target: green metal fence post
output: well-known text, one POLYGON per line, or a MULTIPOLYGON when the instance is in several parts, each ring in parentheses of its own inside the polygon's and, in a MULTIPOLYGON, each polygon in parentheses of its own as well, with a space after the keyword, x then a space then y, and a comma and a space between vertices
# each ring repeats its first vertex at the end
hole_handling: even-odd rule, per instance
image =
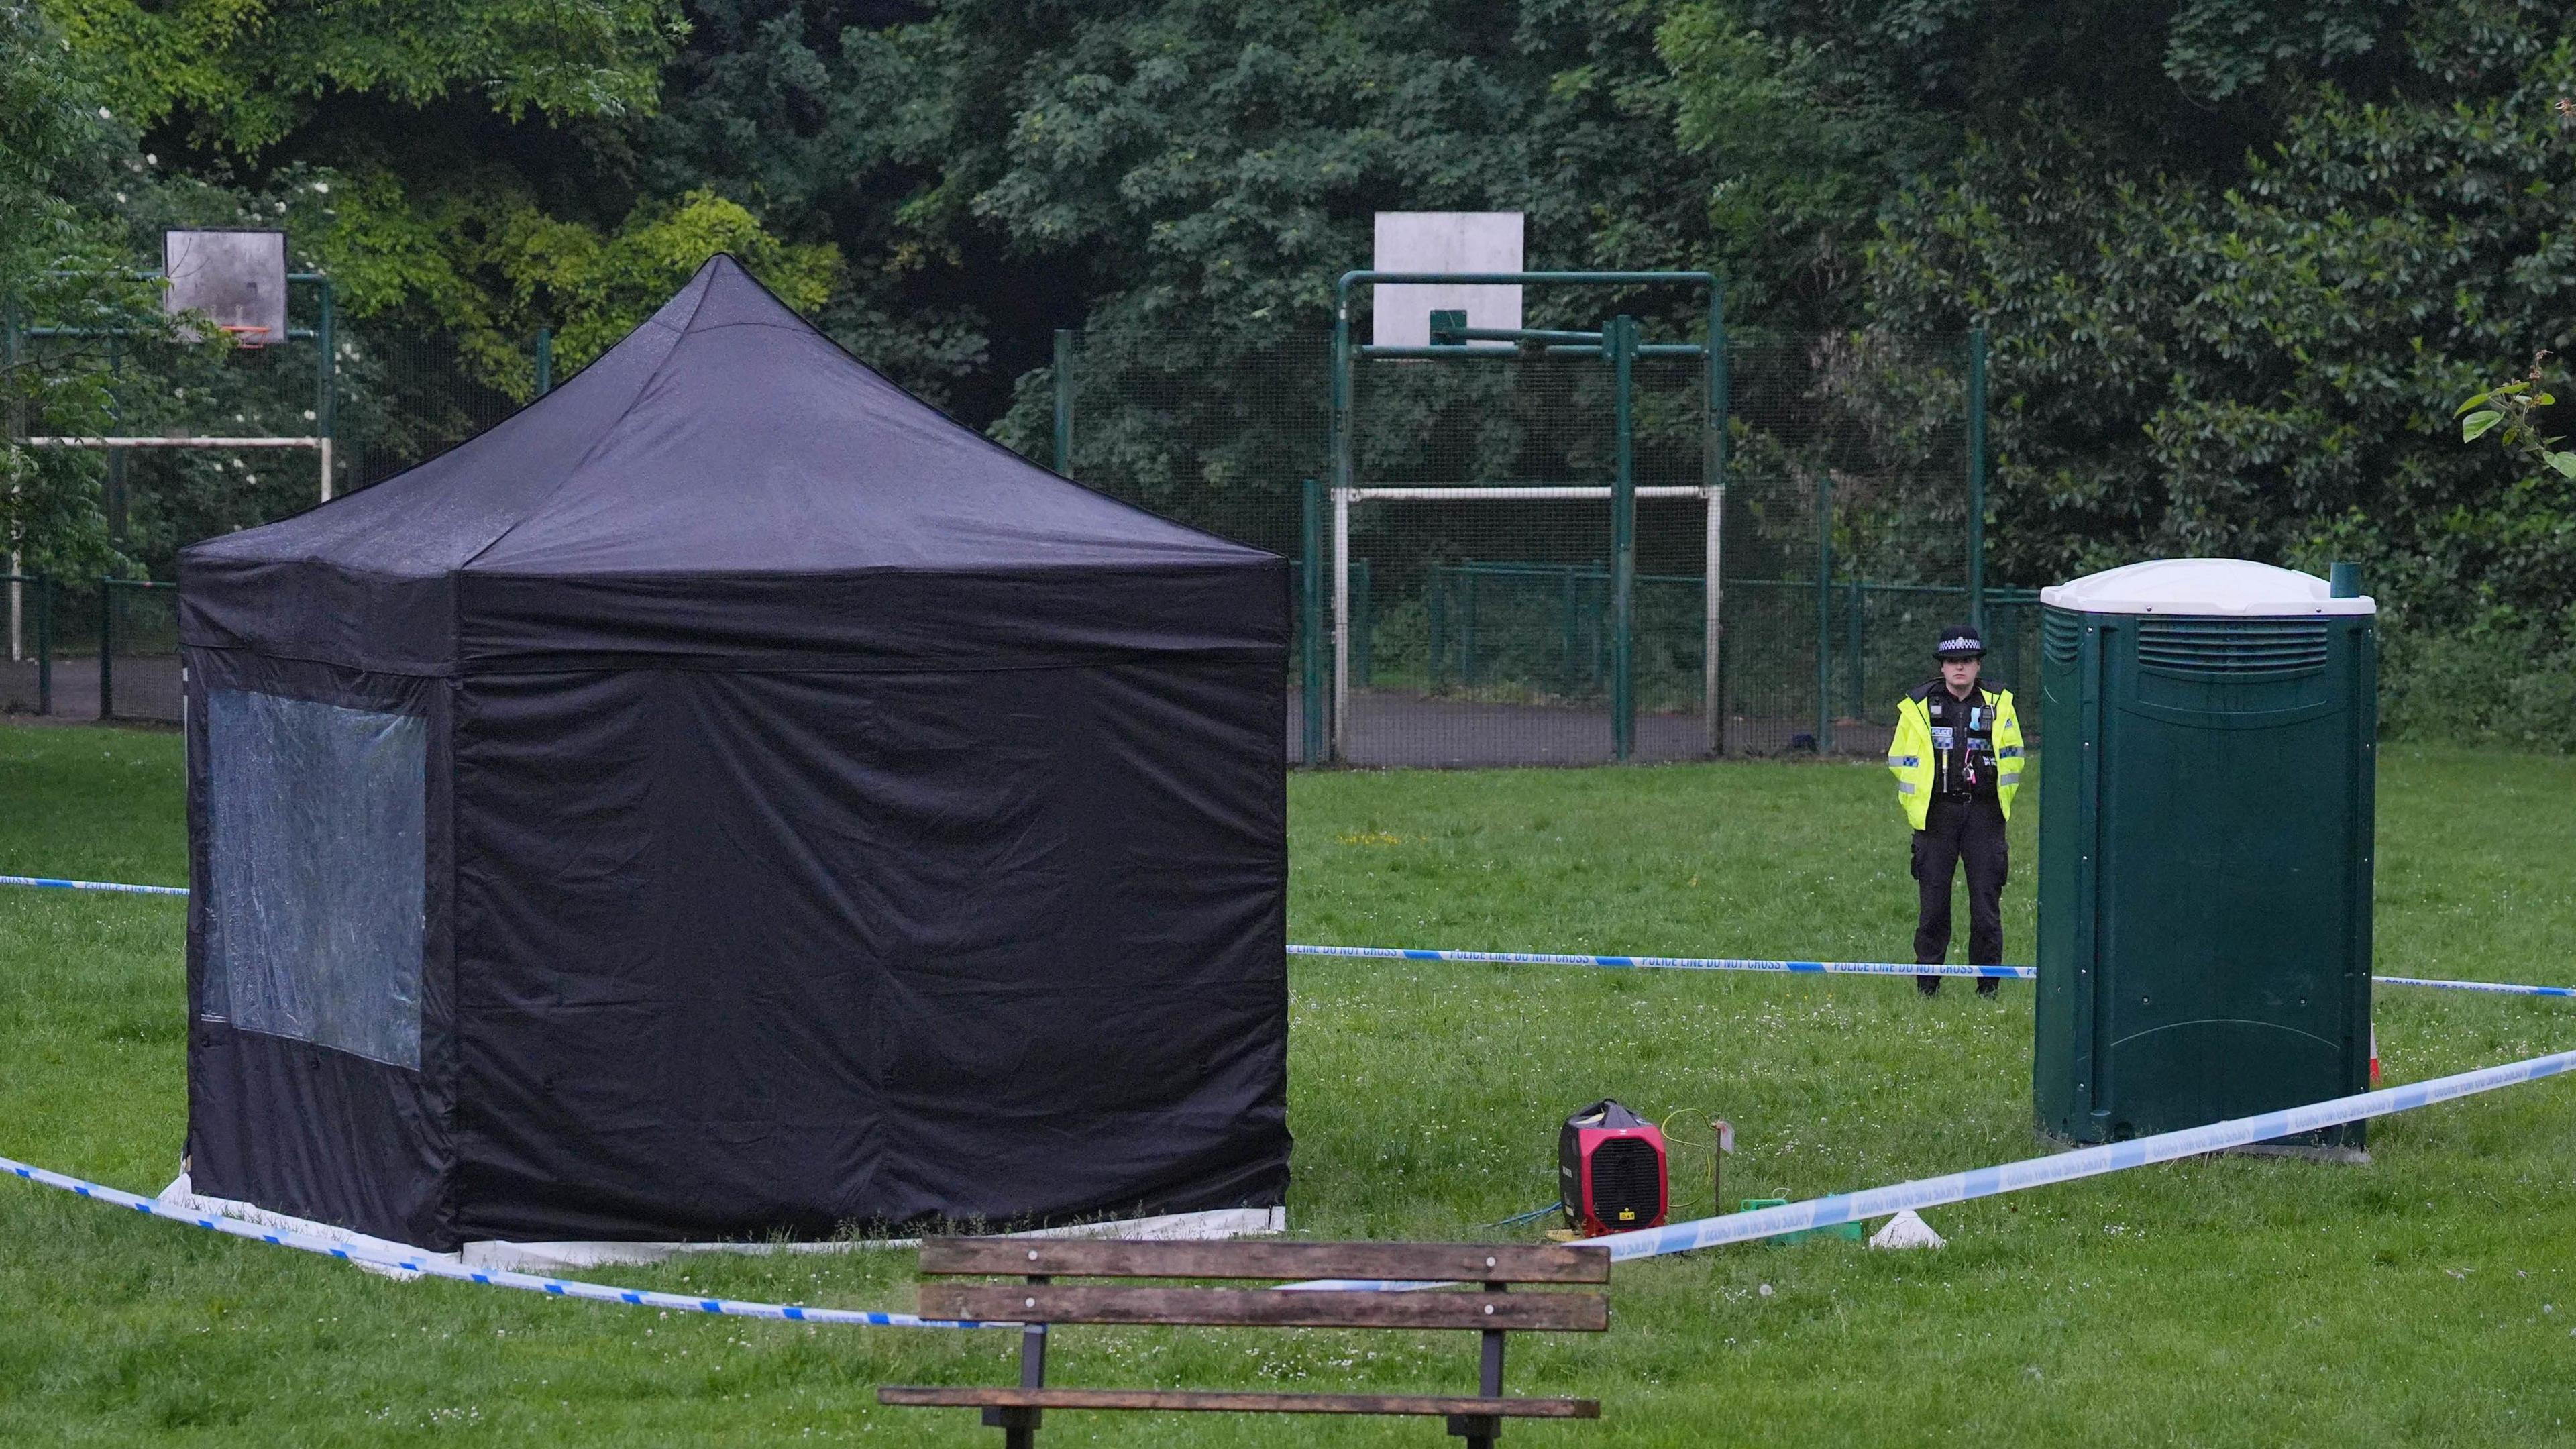
MULTIPOLYGON (((7 541, 6 568, 12 580, 7 584, 10 637, 7 643, 13 657, 22 645, 21 631, 24 607, 24 585, 18 578, 24 561, 19 539, 14 533, 7 541)), ((0 365, 13 375, 22 362, 22 336, 16 297, 0 298, 0 365)), ((29 390, 17 386, 15 376, 8 377, 7 436, 13 440, 29 435, 26 399, 29 390)))
POLYGON ((1819 753, 1830 753, 1834 748, 1831 703, 1831 580, 1833 568, 1831 474, 1819 468, 1815 476, 1815 499, 1818 553, 1816 599, 1815 744, 1819 753))
POLYGON ((1984 550, 1984 521, 1987 478, 1987 381, 1988 333, 1982 325, 1969 331, 1967 397, 1968 501, 1966 525, 1966 577, 1970 622, 1982 630, 1985 622, 1984 550))
POLYGON ((542 398, 551 391, 553 364, 553 335, 550 327, 540 327, 536 334, 534 349, 535 395, 542 398))
POLYGON ((1623 313, 1604 326, 1605 342, 1613 360, 1615 459, 1612 505, 1612 716, 1614 760, 1625 762, 1632 756, 1634 745, 1634 661, 1635 509, 1633 377, 1639 325, 1623 313))
POLYGON ((1374 633, 1373 597, 1369 560, 1353 558, 1348 565, 1352 594, 1352 624, 1350 645, 1352 678, 1357 686, 1367 688, 1373 684, 1373 641, 1374 633))
POLYGON ((1073 444, 1076 331, 1069 329, 1056 329, 1053 339, 1053 434, 1054 468, 1059 474, 1071 477, 1073 465, 1073 444))
POLYGON ((1323 495, 1319 479, 1303 479, 1301 611, 1301 760, 1310 767, 1322 762, 1325 746, 1323 643, 1324 618, 1323 495))
POLYGON ((49 576, 37 580, 38 696, 38 714, 45 716, 52 715, 52 626, 54 615, 55 581, 49 576))
MULTIPOLYGON (((128 476, 126 449, 107 447, 105 463, 105 514, 111 542, 120 546, 127 540, 129 507, 128 476)), ((106 431, 122 434, 126 429, 113 424, 119 417, 116 406, 117 384, 121 379, 123 361, 121 339, 111 334, 106 345, 110 382, 108 398, 111 425, 106 431)))
POLYGON ((1333 757, 1338 760, 1346 756, 1348 736, 1347 611, 1347 579, 1343 564, 1347 547, 1349 492, 1354 482, 1353 399, 1350 278, 1347 274, 1337 286, 1331 349, 1328 433, 1334 528, 1333 550, 1335 565, 1332 605, 1335 634, 1332 707, 1333 757))
POLYGON ((1731 372, 1725 323, 1723 286, 1712 282, 1710 291, 1705 371, 1704 433, 1702 456, 1705 520, 1703 680, 1708 748, 1711 756, 1723 756, 1726 747, 1723 558, 1724 518, 1727 490, 1731 372))
POLYGON ((1561 658, 1562 691, 1570 699, 1578 693, 1580 634, 1580 613, 1578 601, 1577 571, 1574 565, 1564 565, 1560 571, 1562 653, 1561 658))
POLYGON ((315 412, 315 436, 318 444, 321 500, 327 502, 334 496, 336 424, 336 325, 334 288, 327 276, 319 281, 318 311, 315 338, 317 355, 316 372, 317 404, 315 412))
POLYGON ((1448 676, 1447 617, 1450 582, 1444 566, 1431 564, 1428 598, 1428 651, 1430 658, 1430 688, 1435 695, 1446 687, 1448 676))
POLYGON ((114 594, 113 581, 104 578, 100 581, 99 718, 103 723, 113 717, 114 594))
POLYGON ((1477 597, 1476 576, 1472 568, 1462 566, 1457 573, 1460 594, 1456 634, 1458 640, 1459 674, 1462 686, 1472 689, 1476 683, 1477 666, 1476 649, 1477 597))
POLYGON ((1863 651, 1865 597, 1861 580, 1856 575, 1850 584, 1849 615, 1847 622, 1847 649, 1849 656, 1850 693, 1851 703, 1849 713, 1854 719, 1866 719, 1865 685, 1863 651))

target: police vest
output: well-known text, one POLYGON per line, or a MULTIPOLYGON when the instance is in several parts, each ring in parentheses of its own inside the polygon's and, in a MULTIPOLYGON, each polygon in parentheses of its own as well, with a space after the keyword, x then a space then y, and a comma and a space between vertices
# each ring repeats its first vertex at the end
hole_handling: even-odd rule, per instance
MULTIPOLYGON (((1930 803, 1938 782, 1940 748, 1934 737, 1929 701, 1933 690, 1947 690, 1937 678, 1910 693, 1899 703, 1897 728, 1887 756, 1888 767, 1895 776, 1901 804, 1913 829, 1925 829, 1930 803)), ((1995 761, 1996 798, 2007 821, 2020 783, 2024 753, 2024 742, 2010 690, 1980 682, 1963 704, 1991 713, 1991 729, 1976 731, 1991 739, 1995 761)))

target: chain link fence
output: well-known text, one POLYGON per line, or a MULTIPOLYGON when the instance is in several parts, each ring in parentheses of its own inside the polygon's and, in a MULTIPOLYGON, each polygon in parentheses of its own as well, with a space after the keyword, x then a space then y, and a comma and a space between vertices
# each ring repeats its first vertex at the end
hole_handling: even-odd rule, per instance
MULTIPOLYGON (((10 587, 10 635, 0 666, 0 713, 171 723, 180 719, 174 584, 177 554, 188 543, 292 515, 332 495, 374 485, 507 418, 519 403, 478 378, 446 336, 393 325, 335 323, 320 279, 298 275, 289 287, 287 336, 271 345, 218 348, 7 316, 9 357, 47 373, 53 410, 38 402, 13 410, 12 436, 49 441, 25 449, 27 495, 47 501, 28 526, 56 538, 86 538, 49 578, 34 559, 10 587), (149 445, 101 446, 105 438, 145 439, 149 445), (102 566, 137 572, 99 579, 102 566)), ((547 372, 542 338, 533 344, 541 385, 547 372)))
POLYGON ((40 576, 0 574, 0 589, 5 589, 8 634, 5 657, 0 659, 0 716, 41 716, 53 713, 53 635, 57 596, 53 581, 40 576))
MULTIPOLYGON (((1024 378, 1015 407, 992 430, 1005 443, 1119 499, 1290 559, 1296 630, 1281 691, 1292 762, 1431 767, 1689 760, 1709 756, 1882 751, 1901 695, 1927 677, 1932 633, 1970 615, 1969 343, 1869 335, 1731 339, 1717 377, 1697 349, 1650 345, 1634 362, 1629 396, 1634 581, 1622 630, 1611 492, 1619 448, 1616 370, 1600 348, 1463 348, 1441 358, 1354 355, 1348 380, 1350 491, 1338 519, 1332 501, 1334 364, 1329 336, 1103 331, 1059 334, 1054 365, 1024 378), (1333 570, 1337 520, 1347 568, 1333 570), (1720 609, 1711 647, 1712 573, 1720 609)), ((286 345, 230 352, 75 336, 24 336, 18 344, 104 377, 117 430, 142 435, 331 436, 333 492, 371 486, 501 421, 520 403, 483 381, 444 337, 387 325, 325 327, 316 293, 298 290, 286 345)), ((97 718, 177 719, 172 570, 185 543, 297 512, 321 496, 313 452, 177 451, 46 452, 39 466, 81 473, 119 550, 157 582, 21 578, 0 711, 97 718)), ((2035 595, 1986 590, 1990 677, 2012 684, 2036 677, 2035 595)), ((2038 731, 2036 692, 2021 690, 2025 727, 2038 731)))
MULTIPOLYGON (((1439 358, 1355 356, 1350 376, 1352 491, 1338 517, 1326 487, 1308 518, 1304 481, 1332 476, 1330 338, 1096 332, 1059 334, 1054 366, 1025 380, 1016 409, 994 431, 1008 444, 1118 498, 1291 559, 1297 635, 1284 688, 1292 762, 1434 767, 1688 760, 1724 755, 1884 752, 1900 696, 1932 675, 1928 649, 1938 628, 1971 617, 1970 341, 1852 334, 1810 339, 1735 338, 1714 380, 1704 356, 1641 355, 1630 384, 1635 575, 1626 641, 1632 696, 1621 701, 1612 504, 1618 402, 1612 365, 1597 351, 1482 348, 1439 358), (1724 407, 1723 466, 1710 466, 1712 398, 1724 407), (1712 552, 1721 609, 1716 649, 1708 638, 1712 552), (1332 719, 1334 643, 1342 647, 1342 716, 1332 719), (1335 588, 1332 538, 1345 538, 1346 577, 1335 588), (1712 540, 1709 493, 1722 480, 1725 502, 1712 540)), ((2035 595, 1984 590, 1992 678, 2035 678, 2035 595)), ((2037 700, 2023 690, 2024 719, 2037 732, 2037 700)))

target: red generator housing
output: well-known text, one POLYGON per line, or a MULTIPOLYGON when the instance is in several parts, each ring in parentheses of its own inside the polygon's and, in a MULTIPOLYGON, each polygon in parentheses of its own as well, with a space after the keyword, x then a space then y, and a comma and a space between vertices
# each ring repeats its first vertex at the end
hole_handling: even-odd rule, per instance
POLYGON ((1659 1128, 1614 1100, 1604 1100, 1583 1108, 1564 1122, 1559 1143, 1560 1200, 1571 1228, 1586 1237, 1661 1225, 1669 1210, 1669 1170, 1665 1140, 1659 1128))

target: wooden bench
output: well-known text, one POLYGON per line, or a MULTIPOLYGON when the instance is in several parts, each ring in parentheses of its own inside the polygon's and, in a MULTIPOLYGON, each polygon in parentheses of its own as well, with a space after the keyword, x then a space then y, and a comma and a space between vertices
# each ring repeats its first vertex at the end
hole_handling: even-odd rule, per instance
POLYGON ((1608 1328, 1607 1293, 1510 1293, 1512 1284, 1607 1284, 1611 1259, 1605 1249, 1564 1245, 1243 1242, 1126 1242, 934 1237, 922 1245, 920 1268, 925 1277, 1018 1276, 1021 1284, 922 1283, 919 1312, 942 1319, 1022 1323, 1021 1382, 1017 1388, 884 1386, 878 1402, 894 1407, 980 1407, 985 1424, 1004 1429, 1006 1449, 1031 1449, 1045 1409, 1254 1412, 1438 1416, 1473 1449, 1491 1449, 1506 1418, 1597 1419, 1597 1400, 1503 1397, 1505 1338, 1512 1331, 1601 1332, 1608 1328), (1044 1385, 1049 1325, 1089 1324, 1478 1330, 1483 1341, 1479 1393, 1451 1396, 1051 1388, 1044 1385), (1065 1284, 1059 1278, 1273 1280, 1361 1279, 1465 1284, 1463 1290, 1355 1291, 1065 1284))

